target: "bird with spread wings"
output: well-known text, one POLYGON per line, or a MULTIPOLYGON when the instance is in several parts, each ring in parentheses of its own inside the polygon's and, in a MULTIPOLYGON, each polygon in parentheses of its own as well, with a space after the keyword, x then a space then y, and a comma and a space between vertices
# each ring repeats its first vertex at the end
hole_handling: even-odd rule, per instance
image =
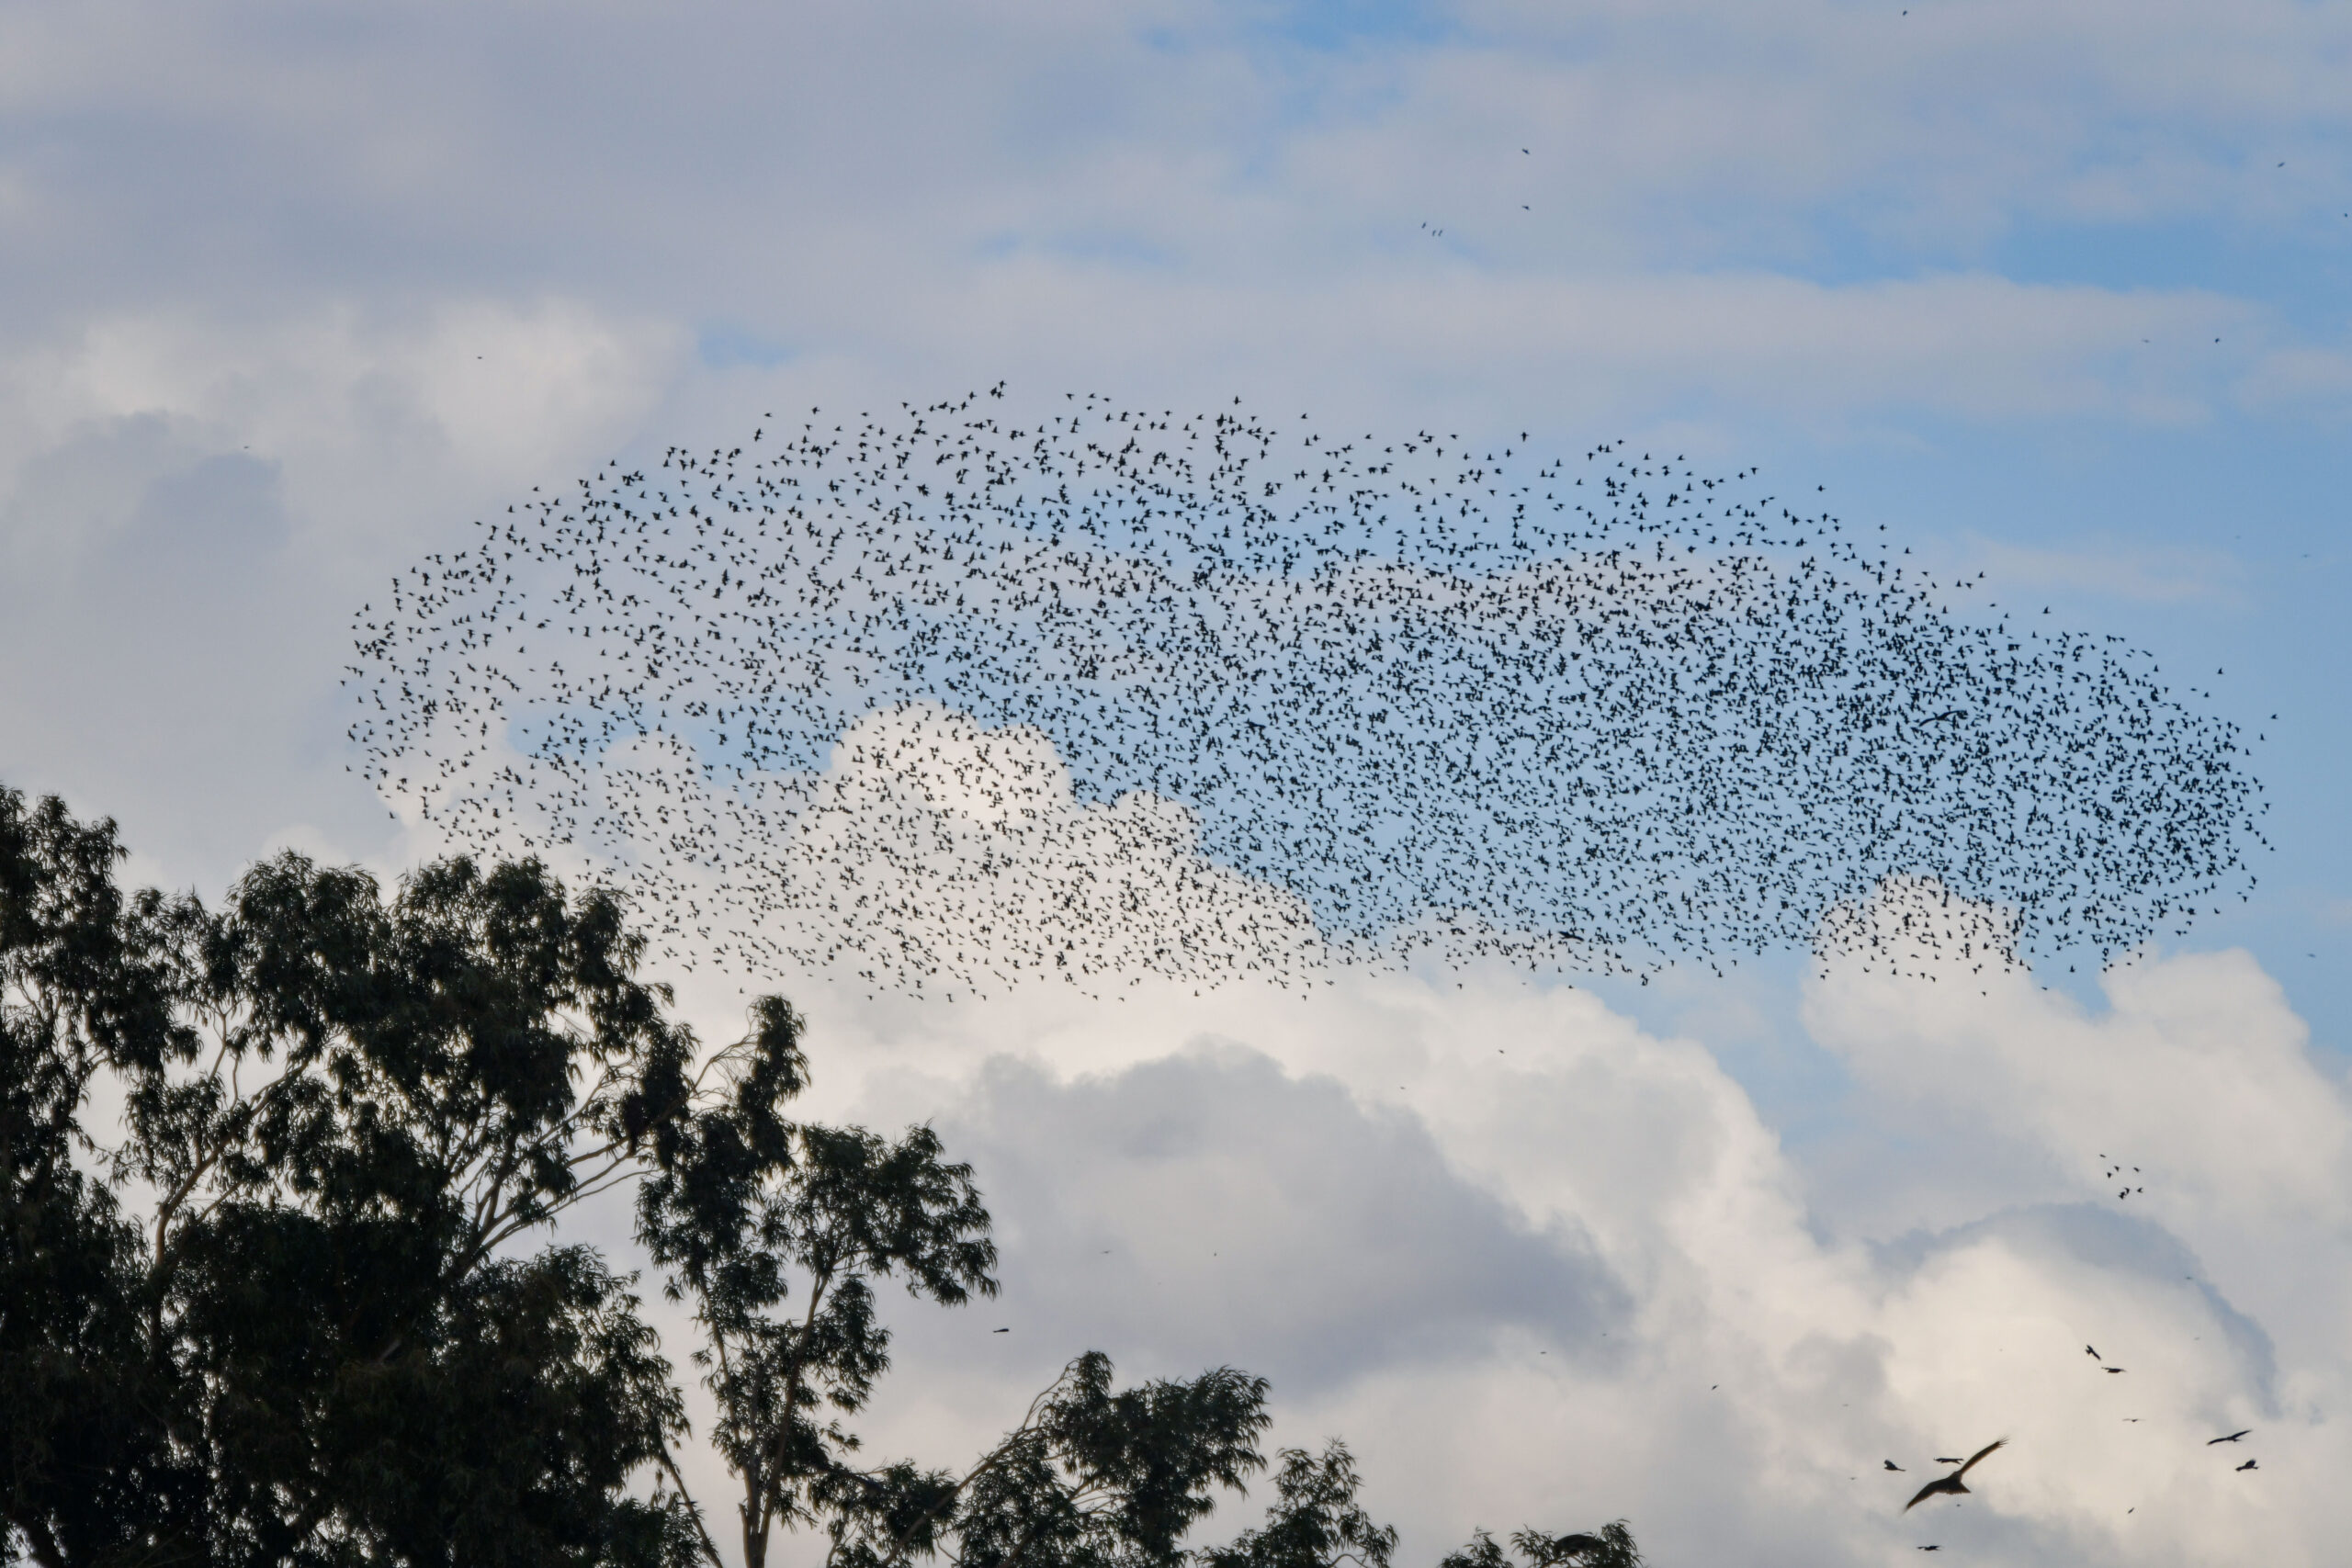
POLYGON ((1993 1452, 2006 1445, 2007 1438, 2001 1438, 1988 1445, 1973 1455, 1953 1472, 1928 1483, 1905 1505, 1905 1512, 1933 1495, 1939 1494, 1964 1495, 1971 1491, 1962 1480, 1969 1471, 1993 1452))

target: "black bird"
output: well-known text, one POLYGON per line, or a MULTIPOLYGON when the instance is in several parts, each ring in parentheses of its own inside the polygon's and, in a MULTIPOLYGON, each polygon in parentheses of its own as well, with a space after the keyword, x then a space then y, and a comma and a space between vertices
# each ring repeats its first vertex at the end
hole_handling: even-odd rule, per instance
POLYGON ((2085 1348, 2086 1354, 2096 1359, 2101 1359, 2094 1348, 2087 1344, 2085 1348))
POLYGON ((2120 1374, 2127 1369, 2112 1365, 2104 1365, 2101 1370, 2111 1374, 2120 1374))
POLYGON ((2222 1443, 2235 1443, 2250 1433, 2250 1429, 2242 1429, 2228 1435, 2208 1440, 2207 1446, 2212 1446, 2222 1443))
POLYGON ((2257 1461, 2250 1459, 2234 1469, 2239 1472, 2252 1471, 2257 1468, 2257 1461))
POLYGON ((2005 1446, 2007 1438, 1996 1440, 1979 1450, 1951 1473, 1926 1484, 1905 1506, 1904 1513, 1928 1497, 1939 1494, 1963 1495, 1969 1492, 1962 1480, 1966 1473, 1991 1453, 2005 1446))
POLYGON ((1000 1327, 992 1330, 992 1333, 999 1334, 1009 1334, 1010 1330, 1009 1327, 1000 1327))
POLYGON ((1897 1465, 1891 1459, 1883 1461, 1885 1471, 1901 1472, 1904 1468, 1897 1465))

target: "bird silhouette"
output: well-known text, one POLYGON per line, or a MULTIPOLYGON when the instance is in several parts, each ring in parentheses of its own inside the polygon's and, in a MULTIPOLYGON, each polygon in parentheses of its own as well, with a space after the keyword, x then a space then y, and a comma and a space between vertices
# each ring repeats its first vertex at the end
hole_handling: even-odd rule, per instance
POLYGON ((2231 1434, 2208 1440, 2207 1446, 2212 1446, 2223 1443, 2234 1443, 2250 1434, 2250 1429, 2241 1429, 2231 1434))
POLYGON ((1907 1512, 1930 1496, 1944 1494, 1958 1495, 1967 1494, 1970 1490, 1962 1481, 1966 1473, 1987 1456, 2006 1445, 2007 1438, 1998 1439, 1977 1451, 1951 1473, 1927 1483, 1906 1504, 1903 1512, 1907 1512))

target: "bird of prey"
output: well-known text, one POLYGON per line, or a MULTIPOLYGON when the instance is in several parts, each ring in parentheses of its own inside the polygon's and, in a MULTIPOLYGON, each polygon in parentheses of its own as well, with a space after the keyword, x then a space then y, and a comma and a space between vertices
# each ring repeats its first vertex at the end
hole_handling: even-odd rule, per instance
POLYGON ((2236 1442, 2250 1433, 2250 1429, 2242 1429, 2233 1433, 2209 1440, 2207 1447, 2227 1442, 2236 1442))
POLYGON ((1953 1472, 1928 1483, 1905 1505, 1905 1513, 1934 1495, 1948 1494, 1956 1495, 1968 1494, 1970 1490, 1964 1483, 1963 1478, 1967 1472, 1989 1455, 2006 1445, 2007 1439, 2002 1438, 1988 1445, 1973 1455, 1953 1472))
POLYGON ((1890 1459, 1883 1461, 1885 1471, 1902 1472, 1903 1469, 1890 1459))
POLYGON ((2239 1466, 2235 1467, 2236 1471, 2243 1472, 2257 1469, 2257 1461, 2250 1459, 2239 1466))

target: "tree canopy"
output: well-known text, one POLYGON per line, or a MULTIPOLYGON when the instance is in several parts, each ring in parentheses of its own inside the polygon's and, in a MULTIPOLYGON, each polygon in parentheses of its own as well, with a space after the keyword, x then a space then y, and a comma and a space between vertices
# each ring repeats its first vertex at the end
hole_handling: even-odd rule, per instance
MULTIPOLYGON (((696 1330, 691 1358, 717 1407, 708 1438, 736 1480, 741 1561, 760 1568, 777 1529, 814 1531, 831 1568, 1387 1568, 1396 1536, 1364 1515, 1347 1449, 1282 1452, 1267 1522, 1221 1548, 1192 1544, 1216 1500, 1264 1467, 1267 1384, 1229 1366, 1120 1388, 1104 1354, 1080 1354, 999 1442, 960 1472, 868 1459, 849 1424, 890 1365, 880 1286, 948 1307, 996 1292, 997 1256, 977 1178, 923 1125, 895 1137, 797 1120, 791 1103, 808 1080, 801 1017, 780 998, 762 998, 741 1041, 707 1051, 675 1016, 670 989, 639 976, 646 947, 606 892, 569 892, 537 863, 434 862, 386 889, 368 874, 285 854, 253 867, 220 904, 119 887, 117 829, 0 786, 0 1560, 72 1568, 119 1565, 679 1564, 726 1561, 677 1461, 688 1434, 684 1393, 629 1273, 559 1226, 578 1205, 633 1185, 643 1252, 696 1330)), ((1529 1568, 1620 1568, 1639 1562, 1621 1524, 1594 1536, 1514 1536, 1529 1568)), ((1484 1533, 1442 1568, 1504 1568, 1484 1533)))

